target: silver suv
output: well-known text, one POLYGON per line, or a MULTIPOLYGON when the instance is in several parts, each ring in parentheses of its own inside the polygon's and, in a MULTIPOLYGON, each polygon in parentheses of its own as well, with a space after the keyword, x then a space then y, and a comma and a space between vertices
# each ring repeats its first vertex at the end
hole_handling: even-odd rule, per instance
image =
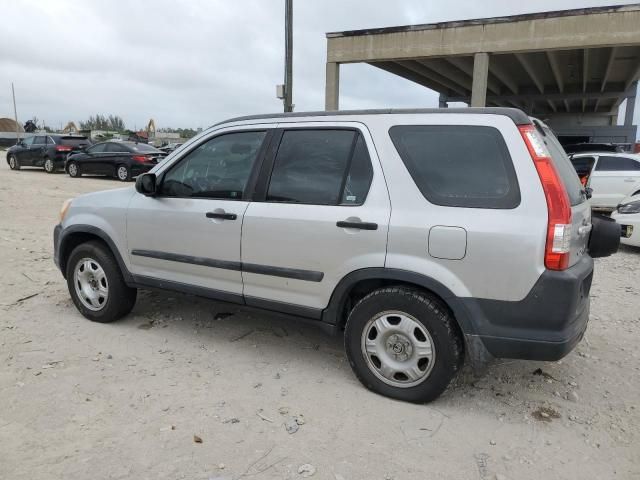
POLYGON ((65 203, 54 234, 55 260, 66 279, 73 302, 87 319, 109 323, 132 311, 138 288, 163 288, 309 319, 334 332, 344 331, 346 353, 357 377, 367 388, 387 396, 414 402, 430 402, 443 392, 466 358, 475 368, 496 357, 555 361, 565 355, 581 340, 587 325, 594 256, 610 254, 618 248, 619 229, 589 251, 595 233, 585 190, 553 133, 542 123, 515 109, 487 108, 303 113, 242 117, 217 124, 179 148, 149 173, 138 177, 136 187, 86 194, 65 203))

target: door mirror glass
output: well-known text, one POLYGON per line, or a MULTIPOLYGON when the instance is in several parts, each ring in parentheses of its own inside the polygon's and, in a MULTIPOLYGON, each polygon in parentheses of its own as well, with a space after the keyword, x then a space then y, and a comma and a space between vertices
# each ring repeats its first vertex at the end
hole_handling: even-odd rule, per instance
POLYGON ((135 185, 137 192, 142 194, 146 196, 154 196, 156 192, 156 175, 152 173, 146 173, 139 176, 138 177, 135 185))

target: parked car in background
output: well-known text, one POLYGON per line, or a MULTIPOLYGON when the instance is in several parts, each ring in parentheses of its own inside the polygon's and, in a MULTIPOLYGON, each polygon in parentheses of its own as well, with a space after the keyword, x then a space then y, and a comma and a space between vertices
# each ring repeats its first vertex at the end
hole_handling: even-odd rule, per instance
POLYGON ((71 177, 78 177, 84 174, 112 176, 123 182, 148 171, 167 155, 158 149, 148 144, 125 141, 107 141, 95 144, 81 153, 72 155, 67 158, 64 168, 71 177))
POLYGON ((563 147, 566 153, 570 154, 588 152, 623 152, 622 146, 610 143, 578 143, 576 144, 570 144, 563 147))
POLYGON ((160 150, 168 154, 172 152, 184 144, 182 143, 170 143, 166 145, 158 148, 160 149, 160 150))
POLYGON ((593 208, 612 210, 626 197, 640 192, 640 155, 627 153, 605 152, 577 153, 569 157, 583 185, 592 188, 591 204, 593 208))
POLYGON ((356 375, 367 388, 393 398, 423 403, 437 398, 460 369, 465 357, 477 367, 492 357, 557 361, 576 347, 587 327, 594 257, 611 255, 620 243, 620 229, 611 219, 605 229, 592 215, 586 193, 557 139, 547 126, 516 109, 451 109, 278 114, 239 118, 215 125, 167 160, 137 179, 135 188, 90 193, 64 203, 54 234, 54 259, 65 277, 72 300, 82 315, 96 322, 111 322, 132 311, 138 288, 164 288, 302 317, 335 333, 344 331, 347 357, 356 375))
POLYGON ((611 216, 615 221, 621 225, 621 242, 628 245, 640 247, 640 193, 623 199, 611 216))
POLYGON ((18 170, 22 167, 36 167, 43 168, 48 173, 54 173, 55 171, 64 167, 64 162, 69 154, 75 153, 83 150, 91 145, 90 141, 86 136, 51 134, 38 134, 22 140, 7 151, 7 161, 11 169, 18 170))

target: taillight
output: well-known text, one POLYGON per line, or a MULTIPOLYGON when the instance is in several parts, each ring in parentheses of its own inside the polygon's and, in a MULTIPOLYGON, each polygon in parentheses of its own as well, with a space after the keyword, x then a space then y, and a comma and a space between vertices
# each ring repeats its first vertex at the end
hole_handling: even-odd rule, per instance
POLYGON ((545 267, 551 270, 563 270, 567 268, 569 263, 571 236, 571 207, 568 195, 555 167, 542 137, 533 125, 522 125, 518 127, 531 156, 543 187, 548 209, 548 223, 545 254, 545 267))
POLYGON ((134 161, 139 162, 146 162, 150 159, 146 156, 142 155, 134 155, 130 158, 134 161))
POLYGON ((71 146, 63 145, 57 145, 56 144, 55 149, 57 152, 68 152, 72 151, 72 147, 71 146))

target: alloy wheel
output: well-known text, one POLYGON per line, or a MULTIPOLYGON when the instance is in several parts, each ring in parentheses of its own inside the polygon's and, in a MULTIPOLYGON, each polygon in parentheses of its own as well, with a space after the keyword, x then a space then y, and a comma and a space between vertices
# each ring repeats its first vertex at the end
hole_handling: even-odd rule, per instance
POLYGON ((74 270, 74 284, 77 296, 83 305, 90 310, 95 311, 101 310, 106 304, 109 293, 109 287, 107 278, 103 268, 95 259, 89 258, 83 258, 78 261, 74 270))

